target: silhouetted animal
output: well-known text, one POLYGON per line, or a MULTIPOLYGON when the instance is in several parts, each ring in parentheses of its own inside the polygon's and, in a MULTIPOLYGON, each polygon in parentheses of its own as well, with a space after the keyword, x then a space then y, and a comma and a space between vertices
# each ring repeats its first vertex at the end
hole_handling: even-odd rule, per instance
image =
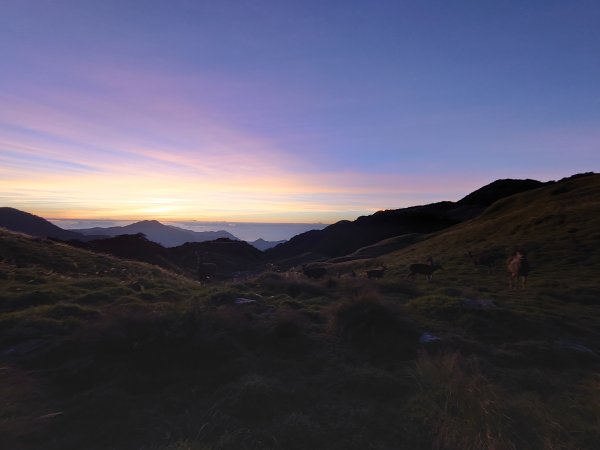
POLYGON ((265 266, 265 271, 278 272, 280 272, 280 268, 276 265, 272 263, 267 263, 265 266))
POLYGON ((367 277, 370 278, 382 278, 386 269, 385 265, 381 268, 377 269, 371 269, 366 271, 367 277))
POLYGON ((199 264, 198 271, 198 277, 199 281, 204 282, 211 281, 216 277, 218 270, 217 264, 208 262, 204 262, 199 264))
POLYGON ((520 278, 522 287, 525 288, 526 284, 527 277, 529 272, 529 265, 527 260, 523 252, 518 249, 512 256, 508 258, 507 263, 507 267, 509 275, 509 288, 515 288, 518 281, 520 278))
POLYGON ((309 278, 317 279, 321 278, 325 276, 327 272, 327 269, 323 267, 307 267, 305 264, 303 267, 303 274, 309 278))
POLYGON ((206 261, 206 254, 202 252, 196 252, 197 259, 198 275, 198 280, 203 283, 211 281, 215 279, 218 271, 218 267, 216 263, 206 261))
POLYGON ((427 264, 418 263, 409 265, 409 272, 406 278, 414 278, 415 274, 422 274, 426 276, 430 281, 432 278, 432 276, 435 271, 443 267, 438 263, 434 263, 430 257, 427 264))
POLYGON ((481 266, 490 269, 494 265, 495 259, 493 255, 483 252, 477 253, 474 256, 470 250, 467 255, 475 266, 481 266))

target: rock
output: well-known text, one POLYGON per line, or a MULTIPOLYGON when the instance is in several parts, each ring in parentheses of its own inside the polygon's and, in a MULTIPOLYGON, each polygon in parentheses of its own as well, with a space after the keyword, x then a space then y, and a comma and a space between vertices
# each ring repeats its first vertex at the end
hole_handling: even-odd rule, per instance
POLYGON ((429 333, 426 332, 422 334, 419 339, 419 343, 429 343, 438 341, 442 340, 439 337, 429 333))
POLYGON ((497 307, 493 300, 489 299, 465 299, 462 304, 463 307, 469 309, 476 309, 483 310, 496 309, 497 307))
POLYGON ((578 353, 596 358, 598 357, 597 353, 591 349, 582 344, 575 341, 567 340, 560 340, 555 343, 556 347, 562 350, 572 351, 578 353))
POLYGON ((252 304, 256 304, 257 302, 256 300, 244 298, 236 298, 233 303, 237 305, 243 305, 252 304))

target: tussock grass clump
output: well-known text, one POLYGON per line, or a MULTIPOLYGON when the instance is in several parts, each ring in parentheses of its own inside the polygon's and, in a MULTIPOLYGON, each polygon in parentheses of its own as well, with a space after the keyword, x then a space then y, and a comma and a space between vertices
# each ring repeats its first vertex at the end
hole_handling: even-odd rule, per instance
POLYGON ((236 285, 230 286, 213 286, 207 292, 205 300, 207 305, 214 306, 219 306, 231 304, 236 298, 242 298, 240 297, 256 300, 260 300, 261 296, 244 286, 236 285))
POLYGON ((290 396, 278 380, 257 374, 250 374, 233 385, 229 396, 224 396, 229 410, 236 417, 252 421, 263 421, 273 417, 281 410, 286 411, 289 407, 290 396))
POLYGON ((452 318, 457 313, 461 311, 462 299, 455 297, 441 294, 439 295, 428 295, 416 298, 408 302, 406 306, 409 311, 426 315, 445 319, 452 318))
POLYGON ((377 366, 369 364, 365 364, 360 366, 350 366, 342 365, 337 369, 338 375, 334 386, 341 394, 362 399, 366 401, 387 402, 394 402, 401 398, 412 388, 407 377, 396 374, 377 366))
POLYGON ((58 290, 54 289, 41 289, 33 291, 27 292, 20 295, 16 295, 12 298, 8 298, 2 303, 1 308, 4 310, 17 310, 39 305, 52 304, 58 302, 64 298, 64 293, 62 293, 58 290))
POLYGON ((498 387, 483 374, 478 361, 475 357, 465 358, 458 353, 445 353, 433 357, 423 352, 408 373, 414 381, 416 392, 410 403, 411 415, 413 419, 425 424, 424 432, 433 434, 432 447, 436 449, 462 449, 466 450, 509 449, 520 448, 514 440, 514 431, 512 421, 508 413, 508 408, 498 387))
POLYGON ((15 449, 21 448, 31 435, 39 432, 51 419, 53 413, 60 412, 58 405, 52 403, 45 394, 44 386, 33 377, 25 371, 20 369, 15 366, 4 363, 0 371, 0 432, 3 448, 15 449))
POLYGON ((317 422, 308 415, 298 411, 294 411, 284 416, 278 429, 277 441, 281 444, 281 448, 292 449, 301 449, 314 448, 314 442, 316 437, 322 432, 323 424, 317 422))
POLYGON ((384 356, 388 357, 392 355, 410 357, 414 354, 420 331, 418 325, 409 318, 404 308, 397 304, 382 300, 377 293, 370 291, 357 294, 354 298, 334 304, 328 309, 329 318, 328 331, 354 346, 368 351, 373 356, 384 356))
POLYGON ((261 289, 270 294, 274 294, 285 293, 294 298, 309 298, 319 296, 326 295, 328 287, 321 282, 310 280, 301 275, 289 278, 277 273, 271 272, 262 274, 256 281, 257 286, 261 289))
POLYGON ((285 308, 278 310, 275 314, 275 319, 272 334, 275 339, 287 339, 300 337, 304 332, 305 329, 310 325, 308 317, 298 310, 285 308))

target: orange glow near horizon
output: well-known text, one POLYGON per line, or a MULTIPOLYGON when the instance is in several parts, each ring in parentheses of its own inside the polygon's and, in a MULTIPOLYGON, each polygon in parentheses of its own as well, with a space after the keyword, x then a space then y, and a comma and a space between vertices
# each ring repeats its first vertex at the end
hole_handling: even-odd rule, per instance
POLYGON ((350 219, 379 210, 414 205, 427 187, 410 180, 406 183, 409 187, 401 188, 395 177, 380 177, 377 187, 370 186, 368 178, 357 174, 289 174, 287 178, 275 173, 257 172, 258 176, 232 177, 220 182, 218 173, 201 180, 190 174, 172 175, 168 174, 146 173, 124 176, 123 166, 117 173, 69 174, 39 176, 35 179, 14 177, 0 180, 0 188, 5 194, 3 203, 44 217, 56 219, 103 219, 136 220, 146 219, 253 222, 316 222, 329 223, 344 219, 350 219), (352 190, 343 187, 350 184, 350 179, 355 184, 352 190))

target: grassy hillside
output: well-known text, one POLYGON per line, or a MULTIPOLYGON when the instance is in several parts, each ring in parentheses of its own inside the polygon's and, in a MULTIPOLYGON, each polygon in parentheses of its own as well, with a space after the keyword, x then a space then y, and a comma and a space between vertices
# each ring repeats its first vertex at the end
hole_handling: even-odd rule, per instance
MULTIPOLYGON (((550 287, 576 282, 578 286, 597 283, 596 273, 600 263, 600 254, 597 250, 600 246, 600 175, 564 181, 503 199, 493 204, 479 217, 432 236, 416 245, 385 255, 384 260, 395 267, 399 274, 408 263, 423 261, 430 256, 442 262, 446 270, 438 274, 445 280, 472 270, 474 264, 465 256, 468 251, 475 253, 483 252, 496 257, 494 274, 502 273, 506 257, 517 248, 525 250, 532 266, 531 283, 535 288, 550 283, 550 287)), ((499 277, 493 276, 488 280, 492 283, 499 277)))
POLYGON ((457 202, 448 201, 399 209, 379 211, 369 216, 362 216, 353 221, 344 220, 328 226, 321 230, 313 230, 296 236, 286 242, 266 251, 266 257, 284 267, 289 267, 312 260, 342 257, 363 247, 372 245, 382 240, 392 238, 404 234, 423 234, 442 230, 477 216, 487 207, 498 199, 536 188, 544 184, 538 181, 505 179, 493 182, 473 192, 457 202))
POLYGON ((129 262, 7 232, 0 232, 0 406, 0 433, 9 448, 281 449, 530 449, 594 449, 600 439, 600 282, 596 274, 600 273, 600 177, 593 176, 545 186, 493 203, 481 217, 429 236, 403 236, 329 262, 330 272, 342 275, 314 281, 295 273, 266 273, 240 283, 217 283, 205 287, 154 266, 129 262), (533 267, 527 289, 509 290, 504 272, 504 257, 516 247, 524 248, 533 267), (406 266, 432 257, 444 265, 431 279, 406 280, 406 266), (474 266, 466 251, 492 254, 492 266, 474 266), (363 270, 384 265, 389 267, 383 280, 367 280, 363 270))

